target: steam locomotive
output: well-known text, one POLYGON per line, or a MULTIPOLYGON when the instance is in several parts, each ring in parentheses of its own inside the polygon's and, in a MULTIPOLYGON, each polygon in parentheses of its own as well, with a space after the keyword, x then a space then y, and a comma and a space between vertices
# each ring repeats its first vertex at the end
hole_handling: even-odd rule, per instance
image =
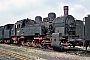
MULTIPOLYGON (((8 43, 12 44, 11 43, 24 45, 37 47, 46 48, 52 49, 53 48, 59 48, 61 49, 65 47, 71 46, 76 47, 74 46, 79 46, 83 44, 82 41, 83 41, 85 37, 85 33, 84 30, 85 26, 83 22, 84 21, 78 20, 76 20, 72 15, 68 15, 68 6, 64 6, 64 16, 58 17, 55 16, 57 15, 53 12, 50 12, 48 15, 48 17, 42 18, 41 16, 37 16, 36 15, 35 20, 29 19, 29 18, 17 21, 15 24, 7 24, 3 26, 0 26, 0 42, 8 43)), ((88 30, 87 27, 86 29, 88 30)), ((88 21, 87 19, 86 21, 88 21)))

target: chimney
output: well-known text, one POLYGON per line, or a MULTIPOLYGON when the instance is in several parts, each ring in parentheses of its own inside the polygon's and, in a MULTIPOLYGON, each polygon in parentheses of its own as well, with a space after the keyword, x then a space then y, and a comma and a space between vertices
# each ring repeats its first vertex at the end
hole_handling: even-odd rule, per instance
POLYGON ((68 15, 68 7, 70 6, 64 6, 64 15, 68 15))

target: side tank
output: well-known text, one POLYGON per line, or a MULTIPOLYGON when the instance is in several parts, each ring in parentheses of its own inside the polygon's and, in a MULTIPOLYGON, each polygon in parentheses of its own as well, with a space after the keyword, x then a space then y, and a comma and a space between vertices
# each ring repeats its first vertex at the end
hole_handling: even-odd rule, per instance
POLYGON ((76 36, 79 36, 79 38, 83 38, 84 32, 84 25, 83 21, 79 20, 76 20, 76 36))
POLYGON ((89 17, 85 17, 85 40, 90 41, 90 15, 87 16, 89 17))

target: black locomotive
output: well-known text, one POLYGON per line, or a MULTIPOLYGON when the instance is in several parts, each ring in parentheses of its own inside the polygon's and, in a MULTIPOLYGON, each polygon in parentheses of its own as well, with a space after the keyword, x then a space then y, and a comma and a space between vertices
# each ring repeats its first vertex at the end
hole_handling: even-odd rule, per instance
POLYGON ((37 16, 36 15, 35 20, 32 20, 28 18, 27 19, 23 19, 18 21, 14 24, 8 24, 4 26, 0 26, 0 41, 6 43, 11 43, 25 45, 37 47, 43 47, 47 48, 52 49, 51 47, 56 48, 56 47, 58 48, 62 48, 70 46, 74 46, 73 47, 80 45, 78 46, 82 45, 82 41, 83 41, 85 37, 84 36, 85 34, 84 29, 85 27, 83 21, 79 20, 76 20, 72 15, 68 15, 68 6, 64 6, 64 16, 58 17, 55 16, 57 15, 53 12, 51 12, 47 15, 49 16, 42 19, 42 17, 41 16, 37 16))

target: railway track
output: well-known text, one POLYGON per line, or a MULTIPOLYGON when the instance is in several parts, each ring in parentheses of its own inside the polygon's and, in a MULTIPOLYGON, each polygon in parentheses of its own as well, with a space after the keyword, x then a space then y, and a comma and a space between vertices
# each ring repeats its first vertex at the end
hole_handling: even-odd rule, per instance
POLYGON ((43 60, 44 59, 44 60, 46 59, 46 60, 73 60, 74 59, 74 60, 77 60, 77 58, 79 58, 79 60, 81 60, 81 58, 84 60, 87 59, 89 60, 89 57, 90 57, 90 52, 89 53, 85 55, 84 51, 82 50, 69 49, 69 50, 67 50, 67 53, 66 50, 63 50, 63 51, 54 51, 54 50, 49 50, 50 49, 34 48, 34 47, 27 47, 27 46, 17 46, 17 45, 12 45, 10 44, 10 45, 7 45, 7 44, 0 44, 0 49, 2 49, 2 51, 0 50, 1 51, 0 53, 3 51, 4 51, 4 48, 6 52, 4 52, 4 54, 8 55, 8 53, 9 53, 9 56, 14 57, 20 60, 25 60, 26 58, 31 57, 28 59, 33 60, 33 58, 35 58, 34 60, 43 60), (77 57, 77 58, 74 58, 74 57, 77 57), (11 52, 9 53, 9 51, 11 52), (83 57, 83 56, 85 56, 83 57), (42 59, 42 58, 44 58, 42 59), (13 51, 14 51, 14 52, 13 51), (12 53, 13 52, 13 53, 12 53), (26 57, 25 56, 26 56, 26 57), (24 57, 25 57, 25 58, 24 57), (81 58, 80 58, 81 57, 81 58), (31 58, 31 59, 30 58, 31 58))
POLYGON ((32 59, 18 54, 14 53, 1 49, 0 48, 0 53, 2 53, 8 55, 12 57, 14 57, 20 60, 32 60, 32 59))

